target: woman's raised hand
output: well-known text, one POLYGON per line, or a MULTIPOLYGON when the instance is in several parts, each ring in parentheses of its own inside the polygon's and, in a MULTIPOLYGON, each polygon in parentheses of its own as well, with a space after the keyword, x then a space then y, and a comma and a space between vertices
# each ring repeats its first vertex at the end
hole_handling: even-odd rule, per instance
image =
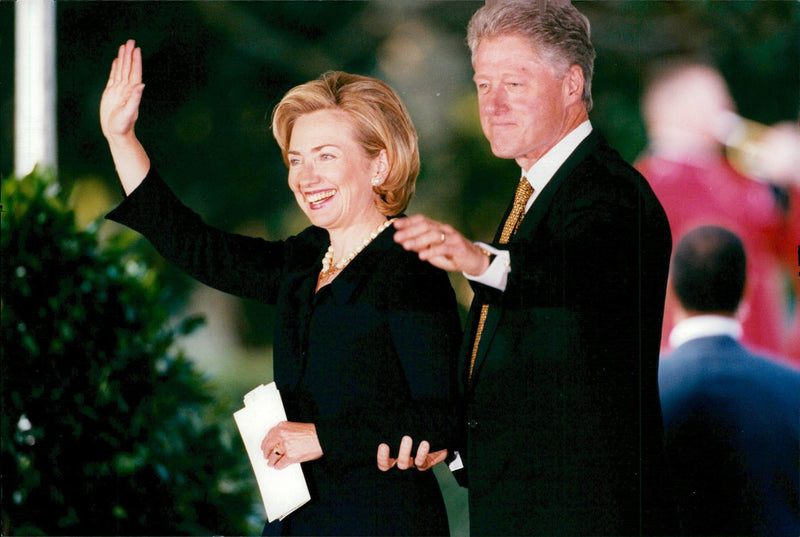
POLYGON ((108 142, 121 182, 126 193, 130 194, 141 182, 148 172, 150 165, 149 158, 134 133, 134 126, 137 119, 144 85, 142 81, 142 58, 141 51, 132 40, 128 40, 124 45, 120 46, 117 58, 113 61, 108 81, 100 102, 100 121, 102 131, 108 142))
POLYGON ((138 109, 144 87, 142 80, 142 62, 141 49, 135 46, 134 40, 128 40, 124 45, 120 46, 117 57, 112 64, 108 81, 102 96, 100 108, 100 118, 103 134, 108 138, 132 135, 134 126, 138 116, 138 109))

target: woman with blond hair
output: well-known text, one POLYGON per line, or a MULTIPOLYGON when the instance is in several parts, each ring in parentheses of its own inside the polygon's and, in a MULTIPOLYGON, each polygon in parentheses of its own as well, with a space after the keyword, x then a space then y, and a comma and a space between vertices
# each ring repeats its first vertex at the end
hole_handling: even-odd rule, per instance
POLYGON ((202 282, 223 291, 277 306, 274 347, 274 377, 283 397, 289 419, 269 431, 261 445, 269 465, 279 469, 301 462, 313 499, 278 525, 267 525, 264 532, 293 535, 424 535, 449 533, 444 505, 434 474, 419 472, 380 472, 375 465, 375 446, 388 440, 396 445, 404 433, 431 440, 432 448, 447 446, 452 425, 452 366, 460 341, 460 324, 454 295, 447 276, 393 242, 393 220, 405 210, 413 193, 419 162, 416 132, 400 99, 387 84, 372 78, 333 71, 289 91, 273 111, 272 127, 288 169, 288 185, 312 225, 297 235, 282 241, 270 241, 228 233, 208 226, 174 196, 154 168, 133 131, 143 90, 141 50, 131 40, 119 48, 100 107, 101 125, 127 197, 108 217, 143 233, 164 256, 202 282))

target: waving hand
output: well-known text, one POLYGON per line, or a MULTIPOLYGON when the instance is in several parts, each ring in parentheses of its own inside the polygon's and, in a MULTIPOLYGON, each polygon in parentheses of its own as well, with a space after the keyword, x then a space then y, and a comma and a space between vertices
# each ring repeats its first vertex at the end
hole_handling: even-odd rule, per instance
POLYGON ((138 118, 139 106, 144 88, 142 81, 142 53, 133 40, 128 40, 124 45, 120 46, 117 57, 112 63, 109 78, 100 103, 100 121, 102 131, 108 142, 117 170, 126 193, 132 192, 144 178, 150 167, 149 159, 134 133, 134 125, 138 118))

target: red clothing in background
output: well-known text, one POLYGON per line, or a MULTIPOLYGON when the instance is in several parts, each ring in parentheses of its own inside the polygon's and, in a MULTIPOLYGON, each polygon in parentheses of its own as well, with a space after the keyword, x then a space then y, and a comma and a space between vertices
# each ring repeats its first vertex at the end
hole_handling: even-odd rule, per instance
MULTIPOLYGON (((800 337, 790 335, 799 327, 790 320, 791 305, 789 298, 787 277, 797 276, 796 250, 800 233, 800 223, 791 224, 789 214, 781 207, 771 187, 740 174, 722 157, 693 162, 681 162, 651 155, 639 159, 635 166, 647 179, 667 213, 674 244, 688 231, 700 225, 717 225, 730 229, 743 240, 747 257, 747 284, 739 315, 743 329, 742 343, 775 354, 784 354, 800 361, 800 337)), ((662 335, 662 349, 668 350, 667 339, 675 322, 674 315, 677 299, 668 291, 662 335)), ((800 217, 796 208, 792 213, 800 217)))

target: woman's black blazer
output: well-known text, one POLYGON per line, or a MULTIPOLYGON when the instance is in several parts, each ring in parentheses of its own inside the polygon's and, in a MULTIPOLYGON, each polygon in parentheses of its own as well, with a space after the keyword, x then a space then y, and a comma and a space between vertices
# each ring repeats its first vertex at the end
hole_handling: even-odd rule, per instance
POLYGON ((455 298, 447 275, 396 244, 391 226, 367 246, 330 285, 315 293, 316 280, 329 240, 327 231, 313 226, 284 241, 269 241, 225 232, 208 226, 177 199, 152 169, 145 181, 107 217, 141 232, 165 257, 203 283, 229 293, 277 306, 274 345, 274 377, 285 403, 289 420, 315 423, 324 457, 302 465, 312 492, 312 501, 289 518, 294 534, 404 534, 447 533, 447 521, 437 484, 432 472, 381 472, 376 469, 375 454, 380 441, 396 446, 404 434, 431 441, 433 448, 449 446, 453 425, 454 367, 462 333, 455 298))

